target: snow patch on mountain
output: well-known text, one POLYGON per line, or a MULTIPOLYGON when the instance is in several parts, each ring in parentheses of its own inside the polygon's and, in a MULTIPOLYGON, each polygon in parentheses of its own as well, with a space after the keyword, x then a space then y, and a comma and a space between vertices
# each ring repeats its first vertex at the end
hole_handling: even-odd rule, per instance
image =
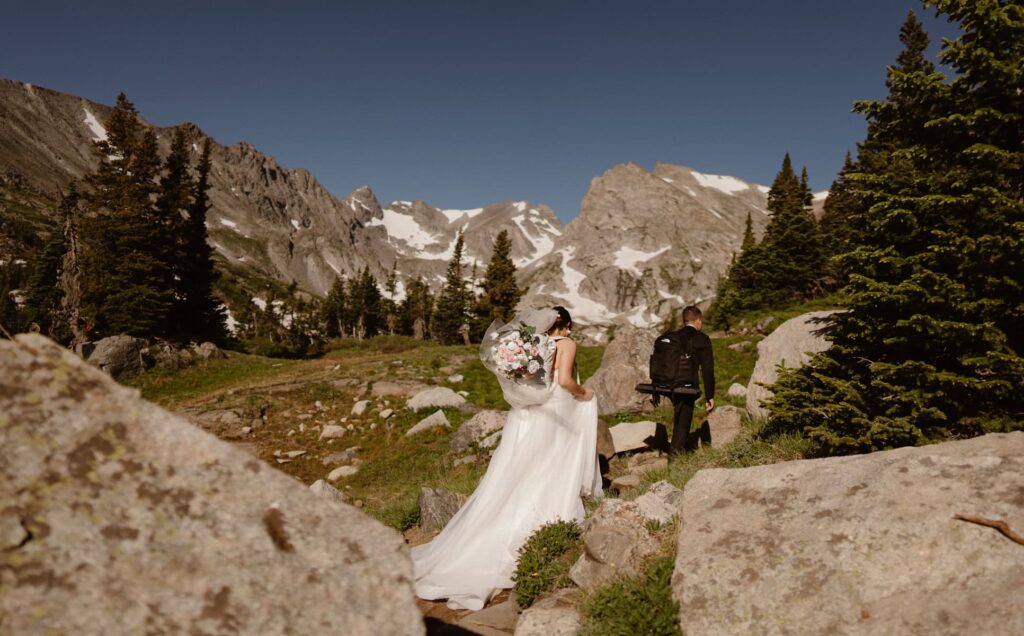
MULTIPOLYGON (((418 251, 422 251, 428 246, 436 243, 435 236, 423 229, 411 215, 401 213, 389 207, 384 209, 382 217, 371 219, 366 226, 384 226, 390 239, 396 239, 402 241, 412 249, 418 251)), ((407 202, 396 202, 402 205, 412 205, 407 202)))
POLYGON ((96 118, 93 113, 86 108, 82 108, 85 114, 85 117, 83 121, 93 134, 92 140, 96 142, 102 141, 106 141, 108 138, 107 132, 104 127, 96 118))
POLYGON ((579 290, 580 285, 586 277, 584 273, 571 267, 568 262, 572 260, 576 248, 572 246, 558 251, 561 256, 562 270, 562 281, 567 290, 563 295, 556 294, 573 316, 583 321, 600 322, 610 321, 615 316, 605 306, 589 298, 583 297, 579 290))
POLYGON ((637 276, 641 276, 642 272, 637 266, 639 263, 646 262, 663 253, 671 248, 667 246, 653 252, 645 252, 629 247, 623 246, 618 249, 615 254, 614 264, 619 268, 629 272, 637 276))
POLYGON ((232 229, 237 229, 237 225, 236 223, 232 221, 227 219, 222 218, 219 220, 221 224, 232 229))
POLYGON ((468 219, 474 217, 483 211, 483 208, 475 208, 473 209, 448 209, 440 210, 440 212, 446 216, 450 223, 462 219, 468 219))
POLYGON ((716 189, 731 195, 747 190, 752 186, 732 176, 714 175, 705 174, 693 171, 691 175, 704 187, 716 189))

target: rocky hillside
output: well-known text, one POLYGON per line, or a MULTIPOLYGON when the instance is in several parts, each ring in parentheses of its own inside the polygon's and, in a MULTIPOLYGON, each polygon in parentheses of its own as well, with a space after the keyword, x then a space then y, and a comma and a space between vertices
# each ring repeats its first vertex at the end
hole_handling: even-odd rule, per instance
MULTIPOLYGON (((650 171, 633 163, 617 165, 592 181, 579 215, 563 228, 551 208, 522 201, 507 201, 465 210, 437 208, 422 201, 397 201, 383 207, 367 185, 338 200, 306 170, 284 168, 246 142, 227 146, 214 144, 209 235, 228 275, 294 282, 311 294, 324 296, 337 275, 348 276, 368 266, 380 280, 395 266, 399 276, 399 295, 408 279, 422 274, 430 285, 439 286, 459 232, 465 233, 467 259, 483 274, 496 232, 508 229, 522 285, 530 289, 524 303, 562 303, 571 309, 581 323, 604 325, 631 323, 641 327, 654 326, 688 303, 707 304, 740 243, 748 213, 759 236, 767 224, 767 187, 728 176, 708 175, 678 165, 658 164, 650 171)), ((24 258, 31 252, 54 199, 72 181, 90 172, 95 164, 92 142, 106 134, 102 124, 110 108, 81 98, 6 79, 0 82, 0 259, 24 258)), ((204 135, 197 126, 185 124, 194 143, 204 135)), ((167 129, 157 130, 165 152, 170 141, 167 129)), ((823 193, 816 196, 816 208, 823 200, 823 193)))

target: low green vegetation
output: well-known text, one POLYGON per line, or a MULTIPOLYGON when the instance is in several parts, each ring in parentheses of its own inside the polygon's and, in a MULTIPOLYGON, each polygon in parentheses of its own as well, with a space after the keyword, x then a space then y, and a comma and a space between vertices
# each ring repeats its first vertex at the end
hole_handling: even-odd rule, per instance
POLYGON ((227 352, 228 358, 203 361, 183 370, 173 371, 155 368, 141 375, 122 380, 123 384, 140 389, 144 398, 162 405, 173 407, 181 403, 216 392, 221 389, 268 381, 293 369, 299 362, 231 352, 227 352))
POLYGON ((521 608, 527 608, 543 595, 570 583, 568 576, 569 570, 582 551, 581 532, 579 525, 570 521, 556 521, 542 526, 532 533, 520 550, 516 570, 513 576, 516 601, 521 608))
POLYGON ((626 635, 671 636, 680 634, 678 623, 678 604, 672 599, 671 580, 674 563, 674 558, 666 556, 653 559, 642 576, 621 579, 587 594, 580 609, 584 619, 579 633, 588 636, 622 636, 626 635))

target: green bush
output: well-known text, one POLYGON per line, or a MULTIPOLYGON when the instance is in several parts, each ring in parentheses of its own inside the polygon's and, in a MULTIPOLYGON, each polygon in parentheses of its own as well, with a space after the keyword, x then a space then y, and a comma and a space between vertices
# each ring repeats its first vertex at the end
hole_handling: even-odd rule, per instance
POLYGON ((661 557, 652 561, 643 576, 618 580, 593 592, 584 601, 582 609, 584 620, 580 633, 593 636, 652 635, 679 635, 678 618, 679 609, 671 594, 671 577, 673 569, 673 558, 661 557))
POLYGON ((556 521, 542 526, 531 535, 520 549, 516 570, 513 575, 515 599, 521 608, 527 608, 542 595, 568 583, 568 571, 581 552, 580 528, 577 523, 570 521, 556 521))
POLYGON ((417 498, 397 503, 382 509, 378 512, 370 511, 373 516, 386 525, 402 532, 403 532, 417 525, 420 520, 420 512, 417 498))

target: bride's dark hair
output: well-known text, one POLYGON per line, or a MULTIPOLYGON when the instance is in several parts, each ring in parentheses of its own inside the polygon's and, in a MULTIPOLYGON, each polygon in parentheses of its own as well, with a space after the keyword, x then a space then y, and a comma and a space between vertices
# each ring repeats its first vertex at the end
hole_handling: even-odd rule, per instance
POLYGON ((570 314, 563 306, 554 306, 553 309, 557 312, 558 316, 548 331, 549 334, 561 328, 572 328, 573 322, 570 314))

